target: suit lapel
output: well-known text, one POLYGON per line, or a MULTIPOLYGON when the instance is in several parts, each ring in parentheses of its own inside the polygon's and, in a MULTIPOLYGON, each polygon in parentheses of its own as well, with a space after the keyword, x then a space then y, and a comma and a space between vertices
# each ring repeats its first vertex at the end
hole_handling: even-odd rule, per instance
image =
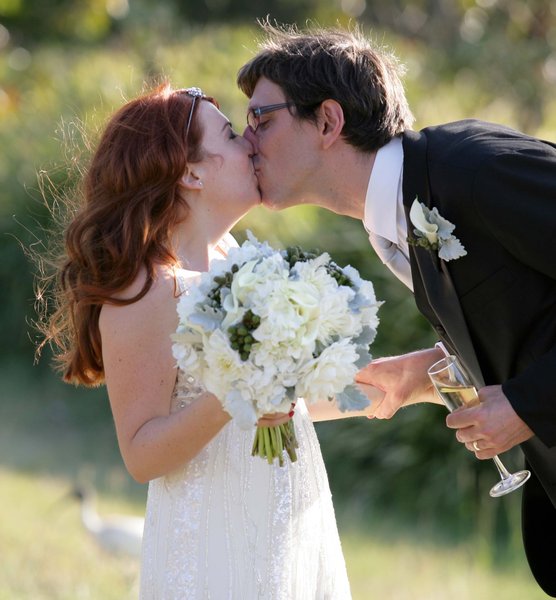
MULTIPOLYGON (((419 309, 434 327, 441 338, 459 357, 469 372, 477 387, 485 384, 461 306, 446 262, 439 259, 438 254, 421 247, 409 246, 412 277, 416 303, 419 309)), ((427 137, 422 133, 410 131, 403 135, 404 162, 403 175, 403 201, 409 231, 411 227, 409 216, 410 206, 416 198, 431 209, 432 205, 428 180, 427 151, 427 137)))

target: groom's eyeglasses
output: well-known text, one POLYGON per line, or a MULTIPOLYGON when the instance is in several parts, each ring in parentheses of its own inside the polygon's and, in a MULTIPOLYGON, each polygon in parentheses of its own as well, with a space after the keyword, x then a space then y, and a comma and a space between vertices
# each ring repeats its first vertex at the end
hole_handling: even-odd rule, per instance
POLYGON ((262 115, 282 109, 293 105, 293 102, 283 102, 249 109, 247 113, 247 125, 251 128, 253 132, 256 132, 260 124, 260 119, 262 115))

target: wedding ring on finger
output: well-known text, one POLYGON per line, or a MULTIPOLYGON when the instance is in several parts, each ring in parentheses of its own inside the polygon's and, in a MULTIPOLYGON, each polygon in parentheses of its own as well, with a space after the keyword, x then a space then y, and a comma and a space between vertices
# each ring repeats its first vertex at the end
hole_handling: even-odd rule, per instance
POLYGON ((474 449, 476 450, 474 451, 480 451, 480 449, 478 445, 478 442, 476 441, 475 440, 472 444, 474 449))

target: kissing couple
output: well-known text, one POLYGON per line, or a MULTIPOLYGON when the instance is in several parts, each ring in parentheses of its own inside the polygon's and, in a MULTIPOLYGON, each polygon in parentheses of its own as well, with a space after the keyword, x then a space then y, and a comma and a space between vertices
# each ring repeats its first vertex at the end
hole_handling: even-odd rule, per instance
POLYGON ((556 146, 501 125, 470 119, 414 131, 397 60, 355 31, 320 29, 302 31, 265 25, 265 37, 257 55, 239 70, 238 84, 248 99, 246 128, 242 136, 236 133, 214 99, 196 88, 172 89, 168 83, 123 105, 107 122, 80 188, 80 206, 65 230, 65 250, 58 279, 57 305, 43 333, 57 350, 58 365, 66 381, 86 385, 106 384, 122 457, 129 472, 138 482, 149 482, 141 572, 141 599, 342 600, 351 597, 327 478, 312 421, 363 416, 390 419, 400 407, 419 402, 438 402, 426 370, 446 354, 456 354, 470 375, 482 402, 446 417, 458 440, 483 460, 520 445, 533 476, 523 488, 522 534, 526 553, 534 577, 547 594, 556 598, 556 572, 550 547, 556 531, 556 146), (262 428, 294 422, 298 443, 297 460, 281 466, 250 457, 254 432, 240 429, 215 395, 174 362, 171 339, 177 325, 176 302, 193 293, 203 272, 237 245, 229 231, 247 211, 261 203, 276 211, 306 202, 362 221, 377 257, 409 288, 419 309, 438 333, 438 345, 402 356, 374 359, 355 378, 372 402, 366 410, 344 413, 326 399, 310 405, 299 398, 290 412, 263 415, 257 423, 262 428))

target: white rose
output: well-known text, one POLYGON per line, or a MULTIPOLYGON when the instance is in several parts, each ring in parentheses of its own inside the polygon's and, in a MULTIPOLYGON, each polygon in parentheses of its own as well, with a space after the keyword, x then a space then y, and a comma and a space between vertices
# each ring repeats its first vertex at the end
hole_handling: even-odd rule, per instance
POLYGON ((263 319, 261 325, 253 334, 256 339, 263 340, 271 340, 277 343, 285 342, 297 345, 301 353, 307 345, 312 349, 316 338, 319 312, 319 296, 318 291, 314 286, 301 281, 286 280, 282 282, 277 282, 264 304, 260 308, 263 319))
POLYGON ((293 302, 290 294, 291 290, 287 280, 273 281, 273 287, 265 301, 253 309, 261 318, 261 324, 252 333, 253 337, 261 342, 267 340, 275 343, 288 342, 292 340, 296 340, 300 329, 304 323, 305 318, 301 313, 297 304, 293 302))
POLYGON ((189 331, 177 332, 171 336, 174 343, 172 346, 172 352, 179 368, 196 378, 200 379, 203 372, 202 352, 200 349, 201 345, 200 343, 201 337, 189 331))
POLYGON ((273 255, 257 261, 254 269, 257 279, 254 285, 243 284, 242 287, 249 291, 249 293, 257 293, 259 289, 260 284, 270 280, 287 280, 289 273, 289 269, 287 264, 279 253, 273 255))
POLYGON ((334 336, 344 337, 350 337, 358 335, 361 330, 360 316, 352 312, 349 307, 349 300, 354 296, 354 292, 348 287, 338 287, 331 293, 324 296, 319 303, 320 312, 318 326, 318 332, 317 337, 320 342, 328 345, 334 336))
POLYGON ((313 348, 318 333, 319 319, 321 311, 320 302, 321 296, 317 287, 309 282, 293 280, 289 280, 286 291, 287 299, 295 314, 295 318, 291 321, 297 323, 297 329, 295 333, 295 338, 298 342, 300 346, 313 348))
POLYGON ((288 301, 293 304, 298 314, 306 320, 312 318, 317 311, 319 304, 320 297, 319 290, 313 283, 300 280, 289 280, 284 290, 288 301))
POLYGON ((308 362, 302 369, 302 376, 296 387, 296 396, 305 398, 307 402, 311 403, 321 399, 330 398, 341 391, 348 385, 353 382, 358 369, 355 365, 358 357, 355 347, 346 340, 341 340, 324 349, 320 356, 308 362))
POLYGON ((251 308, 256 314, 260 314, 259 307, 264 306, 269 296, 273 294, 273 289, 287 279, 288 272, 284 267, 284 262, 279 254, 261 261, 253 260, 243 265, 234 276, 229 294, 224 298, 223 307, 228 314, 223 325, 228 326, 238 320, 242 315, 242 309, 251 308))
POLYGON ((293 277, 297 276, 298 278, 306 283, 315 287, 320 295, 324 295, 337 288, 337 282, 331 277, 326 269, 326 265, 330 262, 330 257, 326 252, 315 259, 302 262, 297 262, 292 269, 292 273, 293 277))
POLYGON ((248 368, 247 363, 244 363, 239 355, 230 345, 229 339, 221 330, 217 329, 208 336, 207 336, 204 347, 204 356, 206 363, 206 367, 204 375, 204 383, 207 390, 211 392, 221 399, 230 388, 233 381, 245 377, 248 368))

